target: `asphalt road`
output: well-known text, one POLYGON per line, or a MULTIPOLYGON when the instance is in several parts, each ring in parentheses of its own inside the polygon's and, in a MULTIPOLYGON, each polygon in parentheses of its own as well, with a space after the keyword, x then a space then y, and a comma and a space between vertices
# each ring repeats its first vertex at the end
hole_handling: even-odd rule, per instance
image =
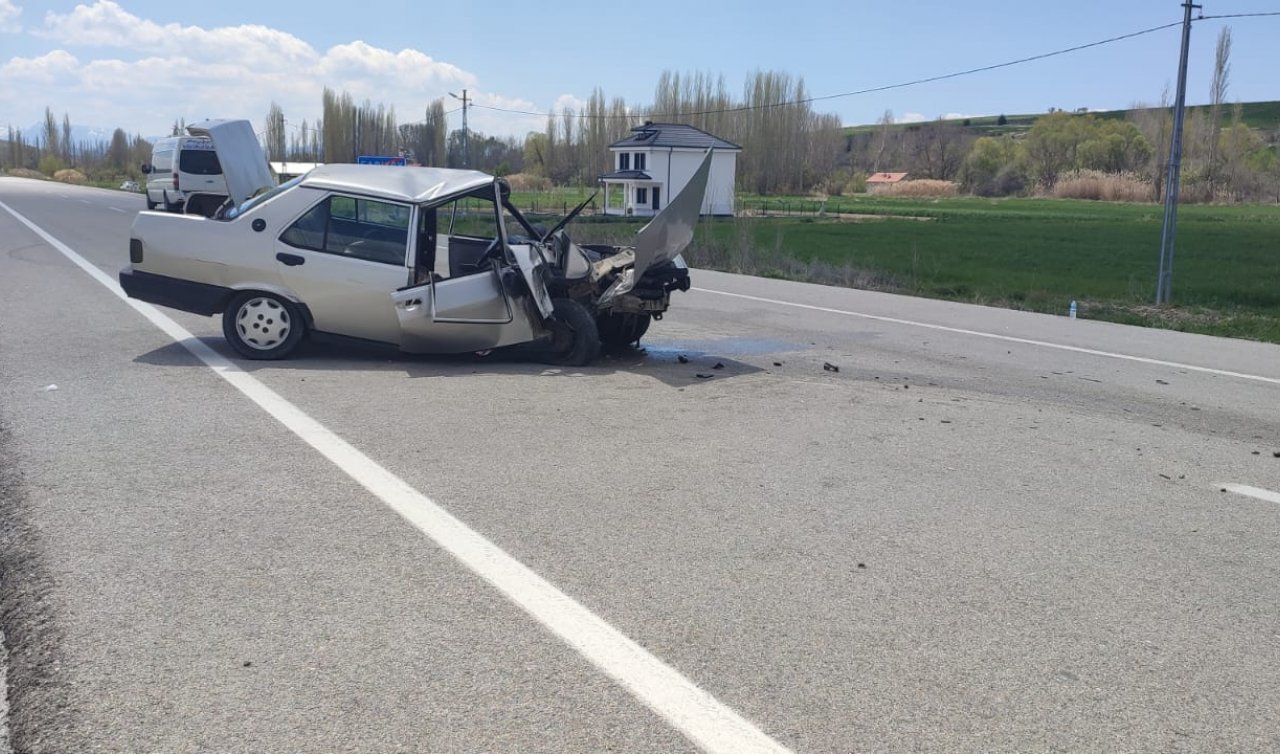
POLYGON ((701 271, 637 352, 584 369, 553 369, 512 359, 424 358, 319 342, 287 362, 207 366, 231 358, 215 319, 162 312, 195 336, 194 355, 13 215, 17 213, 111 277, 126 263, 128 228, 141 196, 2 178, 0 185, 0 325, 0 570, 14 750, 24 752, 659 752, 747 750, 810 752, 1258 752, 1280 750, 1280 415, 1280 347, 701 271), (428 520, 434 503, 493 548, 473 554, 428 520))

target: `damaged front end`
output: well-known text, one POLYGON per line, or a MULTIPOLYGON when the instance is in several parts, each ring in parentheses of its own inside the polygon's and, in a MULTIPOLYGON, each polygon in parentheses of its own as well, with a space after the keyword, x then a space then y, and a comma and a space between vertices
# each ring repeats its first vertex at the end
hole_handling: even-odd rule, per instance
POLYGON ((537 234, 537 240, 530 243, 542 257, 545 283, 552 296, 573 301, 587 308, 595 317, 601 341, 606 345, 624 345, 636 343, 647 329, 651 320, 660 320, 669 307, 671 292, 690 290, 689 270, 680 254, 690 244, 701 210, 711 165, 712 151, 708 150, 698 169, 683 189, 666 207, 638 232, 632 245, 576 244, 563 229, 592 199, 583 202, 551 230, 537 234))

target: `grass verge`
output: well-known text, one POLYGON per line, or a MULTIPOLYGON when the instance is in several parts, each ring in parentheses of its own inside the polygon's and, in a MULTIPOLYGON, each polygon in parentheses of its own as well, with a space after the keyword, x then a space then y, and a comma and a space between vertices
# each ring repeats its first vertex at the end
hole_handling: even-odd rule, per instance
MULTIPOLYGON (((691 265, 733 272, 877 290, 1064 315, 1072 299, 1078 302, 1081 317, 1215 335, 1280 343, 1280 205, 1191 205, 1180 208, 1173 284, 1174 306, 1152 307, 1159 260, 1163 208, 1155 204, 1090 202, 1081 200, 952 198, 932 200, 868 197, 840 199, 820 217, 747 217, 701 221, 686 258, 691 265)), ((632 234, 639 223, 594 222, 576 224, 574 239, 617 242, 632 234)))

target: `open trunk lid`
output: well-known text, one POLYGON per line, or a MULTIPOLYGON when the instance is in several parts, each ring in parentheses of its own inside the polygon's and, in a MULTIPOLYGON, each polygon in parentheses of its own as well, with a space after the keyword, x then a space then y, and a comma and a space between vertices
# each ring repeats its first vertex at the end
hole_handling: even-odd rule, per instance
POLYGON ((270 171, 266 159, 251 123, 247 120, 210 120, 188 126, 186 131, 193 136, 203 136, 211 138, 225 178, 229 195, 235 205, 239 205, 260 191, 276 186, 270 171))

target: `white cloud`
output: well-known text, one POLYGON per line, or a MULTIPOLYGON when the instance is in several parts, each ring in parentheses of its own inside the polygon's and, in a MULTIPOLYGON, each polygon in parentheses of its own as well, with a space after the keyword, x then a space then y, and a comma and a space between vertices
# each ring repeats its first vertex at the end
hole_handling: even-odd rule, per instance
POLYGON ((575 114, 583 112, 587 106, 587 101, 571 94, 562 94, 556 99, 552 109, 557 114, 562 112, 566 109, 572 110, 575 114))
MULTIPOLYGON (((243 117, 259 123, 273 100, 282 107, 290 123, 315 122, 321 114, 321 94, 325 87, 349 93, 356 102, 372 101, 394 107, 400 122, 421 118, 431 100, 468 88, 475 103, 502 110, 541 111, 531 102, 480 91, 476 75, 414 49, 391 51, 358 40, 319 51, 295 35, 258 25, 207 28, 155 22, 130 13, 112 0, 97 0, 64 13, 46 12, 41 27, 29 30, 34 36, 54 42, 59 48, 31 58, 16 57, 0 65, 0 110, 19 123, 36 122, 47 105, 81 123, 117 124, 132 132, 160 134, 180 117, 190 122, 210 117, 243 117), (73 52, 86 47, 116 49, 119 53, 83 62, 73 52)), ((470 114, 472 128, 496 135, 518 135, 545 127, 545 119, 476 108, 470 114)), ((0 25, 20 11, 8 0, 0 0, 0 25)), ((580 107, 583 102, 566 94, 556 103, 580 107)), ((460 127, 460 117, 452 115, 451 126, 460 127)), ((447 109, 460 104, 448 99, 447 109)))
POLYGON ((926 121, 928 119, 923 114, 915 112, 908 112, 897 118, 895 122, 900 123, 918 123, 926 121))
POLYGON ((56 50, 37 58, 13 58, 0 67, 0 81, 6 81, 10 79, 22 81, 38 86, 45 86, 73 81, 81 64, 74 56, 64 50, 56 50))
POLYGON ((13 0, 0 0, 0 32, 20 32, 22 28, 20 21, 22 13, 22 7, 14 4, 13 0))

